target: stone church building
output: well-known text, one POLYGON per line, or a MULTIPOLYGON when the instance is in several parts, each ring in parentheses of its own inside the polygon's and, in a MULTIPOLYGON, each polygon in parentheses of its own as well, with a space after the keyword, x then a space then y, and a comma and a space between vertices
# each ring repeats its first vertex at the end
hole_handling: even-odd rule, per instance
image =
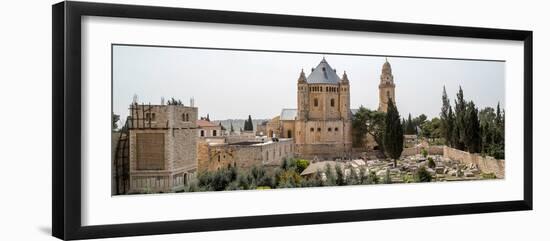
MULTIPOLYGON (((302 70, 297 81, 297 109, 283 109, 280 115, 274 118, 265 125, 268 137, 293 138, 295 145, 295 156, 311 159, 326 159, 347 158, 351 157, 352 145, 352 119, 354 110, 350 109, 350 82, 345 70, 341 78, 324 57, 308 76, 302 70)), ((379 111, 387 112, 388 97, 395 101, 395 86, 390 64, 386 61, 383 66, 379 87, 379 111)))

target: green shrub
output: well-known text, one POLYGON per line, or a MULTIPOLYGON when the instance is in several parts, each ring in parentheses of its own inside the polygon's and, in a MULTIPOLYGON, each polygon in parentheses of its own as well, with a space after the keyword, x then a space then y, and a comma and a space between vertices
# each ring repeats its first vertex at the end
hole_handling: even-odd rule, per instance
POLYGON ((483 179, 495 179, 497 178, 495 174, 493 173, 481 173, 482 180, 483 179))
POLYGON ((415 177, 415 181, 418 182, 431 182, 432 178, 431 174, 427 171, 425 167, 420 167, 417 171, 415 177))
POLYGON ((388 169, 387 171, 386 169, 386 173, 382 182, 385 184, 391 184, 392 182, 390 174, 390 170, 388 169))
POLYGON ((424 158, 426 158, 428 155, 428 151, 426 149, 422 148, 421 153, 424 158))
POLYGON ((379 182, 379 178, 378 177, 374 171, 370 171, 368 175, 367 176, 366 180, 366 184, 377 184, 379 182))
POLYGON ((432 157, 429 157, 428 160, 428 167, 431 168, 435 168, 436 166, 436 164, 432 157))
POLYGON ((309 162, 308 160, 300 159, 298 160, 296 160, 296 171, 297 173, 301 173, 309 166, 309 162))
POLYGON ((344 172, 344 171, 341 166, 337 164, 335 167, 336 177, 336 184, 340 186, 345 185, 347 184, 345 179, 344 172))

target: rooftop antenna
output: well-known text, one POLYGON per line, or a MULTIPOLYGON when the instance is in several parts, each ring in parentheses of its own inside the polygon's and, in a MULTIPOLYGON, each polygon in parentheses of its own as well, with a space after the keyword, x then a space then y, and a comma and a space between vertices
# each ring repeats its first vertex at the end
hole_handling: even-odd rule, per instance
POLYGON ((135 104, 138 102, 138 95, 136 94, 133 95, 133 99, 132 103, 135 104))
POLYGON ((163 97, 161 97, 161 105, 164 105, 165 103, 165 98, 163 97))
POLYGON ((190 100, 190 107, 194 107, 195 103, 195 101, 194 97, 191 97, 190 100))

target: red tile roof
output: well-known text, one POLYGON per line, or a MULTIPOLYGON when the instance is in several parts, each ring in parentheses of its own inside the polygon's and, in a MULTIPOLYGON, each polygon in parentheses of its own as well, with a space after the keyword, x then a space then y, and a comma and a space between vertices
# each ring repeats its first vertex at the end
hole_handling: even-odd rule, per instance
POLYGON ((197 120, 197 122, 196 122, 199 127, 217 127, 220 126, 216 124, 206 120, 197 120))

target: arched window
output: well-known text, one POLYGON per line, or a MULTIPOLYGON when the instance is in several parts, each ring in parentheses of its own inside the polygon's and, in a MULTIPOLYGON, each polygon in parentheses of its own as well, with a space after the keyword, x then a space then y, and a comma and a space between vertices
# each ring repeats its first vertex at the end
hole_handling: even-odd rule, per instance
POLYGON ((333 99, 330 100, 331 107, 334 107, 335 105, 335 100, 333 99))
POLYGON ((291 130, 287 130, 287 138, 292 138, 292 131, 291 130))
POLYGON ((316 97, 314 100, 314 106, 317 107, 318 105, 318 100, 316 97))
POLYGON ((188 113, 184 114, 186 115, 186 121, 189 121, 190 120, 189 115, 188 113))
POLYGON ((213 130, 212 134, 213 136, 217 136, 217 130, 213 130))
POLYGON ((204 137, 205 133, 204 130, 200 130, 200 136, 203 137, 204 137))

